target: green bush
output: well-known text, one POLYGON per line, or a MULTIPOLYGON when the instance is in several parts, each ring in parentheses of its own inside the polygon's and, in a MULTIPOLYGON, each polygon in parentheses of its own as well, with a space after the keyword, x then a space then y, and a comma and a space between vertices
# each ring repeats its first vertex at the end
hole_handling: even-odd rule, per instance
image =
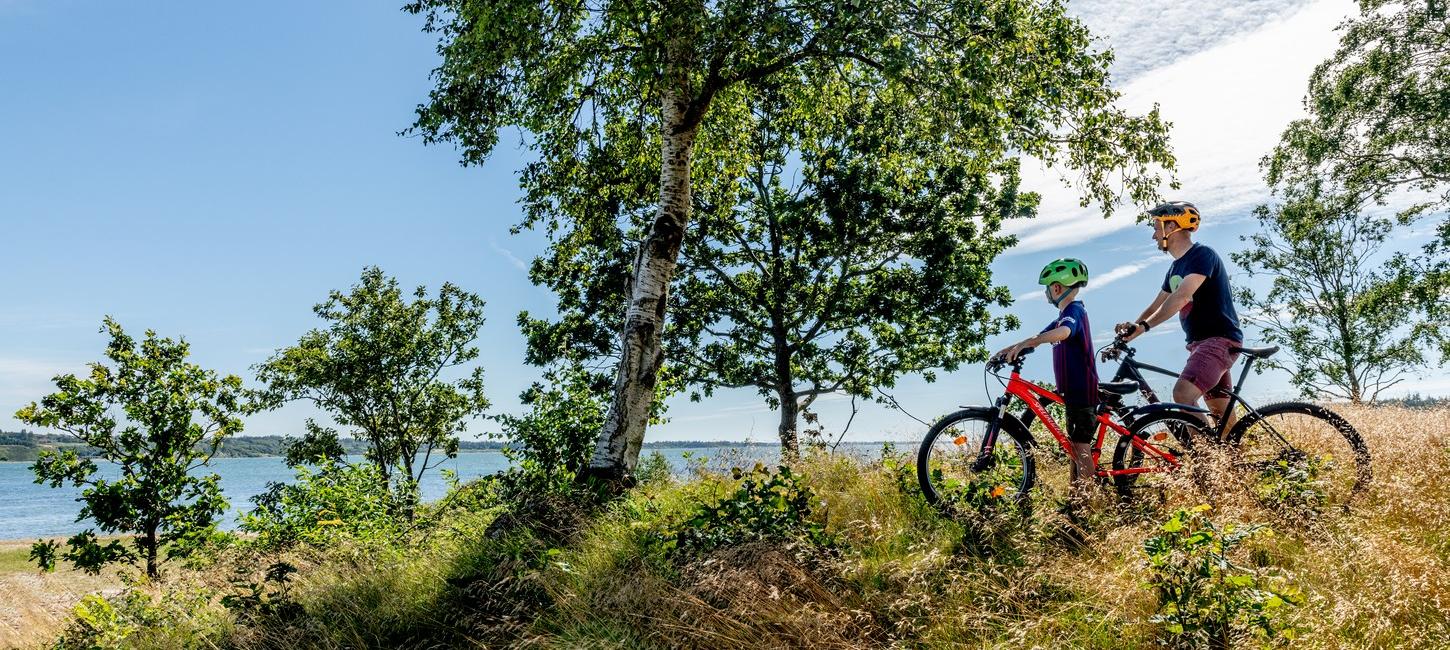
POLYGON ((1190 509, 1179 509, 1162 525, 1159 533, 1146 540, 1144 547, 1147 555, 1151 586, 1158 595, 1158 611, 1152 620, 1161 626, 1164 644, 1175 648, 1227 648, 1249 638, 1262 642, 1294 639, 1298 631, 1276 617, 1284 608, 1303 603, 1303 597, 1291 584, 1257 570, 1235 563, 1230 556, 1237 547, 1255 535, 1273 533, 1265 527, 1227 525, 1220 528, 1204 515, 1211 509, 1205 504, 1190 509))
POLYGON ((214 648, 230 628, 224 613, 210 605, 211 597, 207 592, 179 589, 169 591, 164 598, 155 598, 142 591, 132 589, 110 597, 95 594, 87 595, 73 608, 71 617, 61 637, 51 646, 53 650, 100 650, 146 648, 214 648))
POLYGON ((335 460, 324 460, 320 466, 313 468, 302 466, 295 468, 297 481, 289 484, 273 483, 266 492, 253 498, 256 508, 242 516, 241 530, 255 534, 252 543, 260 548, 273 549, 298 543, 321 545, 343 536, 366 540, 393 540, 401 533, 400 520, 393 515, 398 506, 395 494, 385 488, 378 467, 371 463, 352 464, 335 460))
POLYGON ((666 536, 666 550, 676 554, 702 553, 718 548, 767 539, 807 542, 815 546, 830 547, 835 543, 821 524, 809 518, 816 503, 814 492, 788 466, 778 466, 778 472, 772 473, 758 463, 750 472, 736 468, 732 471, 733 477, 740 482, 734 493, 713 505, 702 505, 695 514, 666 536))
POLYGON ((1254 487, 1255 493, 1264 504, 1285 513, 1306 517, 1314 517, 1321 513, 1328 500, 1328 495, 1324 492, 1320 483, 1322 471, 1327 461, 1321 457, 1309 456, 1299 462, 1291 463, 1286 460, 1280 460, 1261 471, 1254 487))

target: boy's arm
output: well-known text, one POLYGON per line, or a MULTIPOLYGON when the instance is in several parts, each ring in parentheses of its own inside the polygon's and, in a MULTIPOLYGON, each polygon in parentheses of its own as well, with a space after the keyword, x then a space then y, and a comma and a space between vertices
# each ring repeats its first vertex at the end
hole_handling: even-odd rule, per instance
POLYGON ((1056 343, 1067 339, 1071 334, 1071 329, 1066 326, 1060 326, 1025 339, 1003 349, 993 356, 1009 362, 1015 360, 1022 350, 1033 348, 1044 343, 1056 343))

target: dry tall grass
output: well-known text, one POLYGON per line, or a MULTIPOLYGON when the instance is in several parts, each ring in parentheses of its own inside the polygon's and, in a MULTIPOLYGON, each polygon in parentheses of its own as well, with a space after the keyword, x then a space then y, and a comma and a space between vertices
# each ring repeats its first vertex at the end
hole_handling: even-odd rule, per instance
POLYGON ((1150 620, 1157 607, 1141 545, 1174 509, 1211 502, 1213 520, 1270 525, 1276 534, 1257 537, 1242 550, 1244 563, 1273 568, 1303 591, 1307 601, 1285 615, 1302 632, 1290 648, 1448 648, 1450 637, 1450 411, 1334 406, 1361 431, 1374 456, 1375 482, 1345 511, 1333 508, 1319 514, 1266 504, 1234 474, 1203 460, 1197 473, 1177 476, 1161 498, 1119 509, 1107 495, 1084 524, 1086 542, 1067 541, 1050 501, 1062 495, 1067 465, 1047 447, 1039 452, 1044 507, 1026 524, 1007 524, 983 544, 963 544, 969 529, 932 511, 912 491, 910 470, 842 456, 815 455, 798 466, 822 503, 812 514, 839 542, 835 549, 761 542, 727 548, 682 563, 666 558, 654 540, 688 517, 696 506, 733 492, 733 481, 717 476, 643 486, 598 515, 561 526, 555 537, 499 536, 488 515, 448 518, 443 529, 391 551, 349 545, 288 556, 304 568, 290 592, 303 611, 287 621, 244 623, 224 635, 233 647, 515 647, 600 648, 1134 648, 1155 646, 1163 632, 1150 620))

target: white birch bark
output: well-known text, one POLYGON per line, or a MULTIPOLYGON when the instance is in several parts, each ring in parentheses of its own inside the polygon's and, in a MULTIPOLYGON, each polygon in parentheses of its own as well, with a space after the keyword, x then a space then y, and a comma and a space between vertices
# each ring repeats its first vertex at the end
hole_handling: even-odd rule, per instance
POLYGON ((663 98, 661 192, 657 216, 639 250, 636 260, 629 304, 622 335, 621 357, 617 371, 613 401, 596 444, 590 465, 591 471, 606 474, 632 474, 636 466, 655 393, 658 375, 663 359, 661 339, 668 293, 689 218, 691 203, 690 173, 696 125, 686 124, 689 96, 686 79, 681 74, 663 98))

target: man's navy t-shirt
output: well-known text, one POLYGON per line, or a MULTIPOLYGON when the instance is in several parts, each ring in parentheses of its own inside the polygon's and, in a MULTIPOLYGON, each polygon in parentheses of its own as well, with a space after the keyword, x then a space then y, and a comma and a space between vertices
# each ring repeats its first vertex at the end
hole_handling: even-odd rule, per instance
POLYGON ((1180 322, 1190 343, 1221 336, 1242 343, 1243 337, 1232 300, 1227 271, 1218 255, 1211 248, 1195 243, 1184 255, 1174 261, 1164 279, 1162 290, 1166 292, 1174 292, 1185 277, 1192 274, 1200 274, 1206 277, 1204 281, 1181 310, 1179 316, 1180 322))
POLYGON ((1098 404, 1098 379, 1087 313, 1082 301, 1073 301, 1063 308, 1058 318, 1041 331, 1045 332, 1060 327, 1068 327, 1071 331, 1068 338, 1053 345, 1053 362, 1057 391, 1063 396, 1066 406, 1089 406, 1098 404))

